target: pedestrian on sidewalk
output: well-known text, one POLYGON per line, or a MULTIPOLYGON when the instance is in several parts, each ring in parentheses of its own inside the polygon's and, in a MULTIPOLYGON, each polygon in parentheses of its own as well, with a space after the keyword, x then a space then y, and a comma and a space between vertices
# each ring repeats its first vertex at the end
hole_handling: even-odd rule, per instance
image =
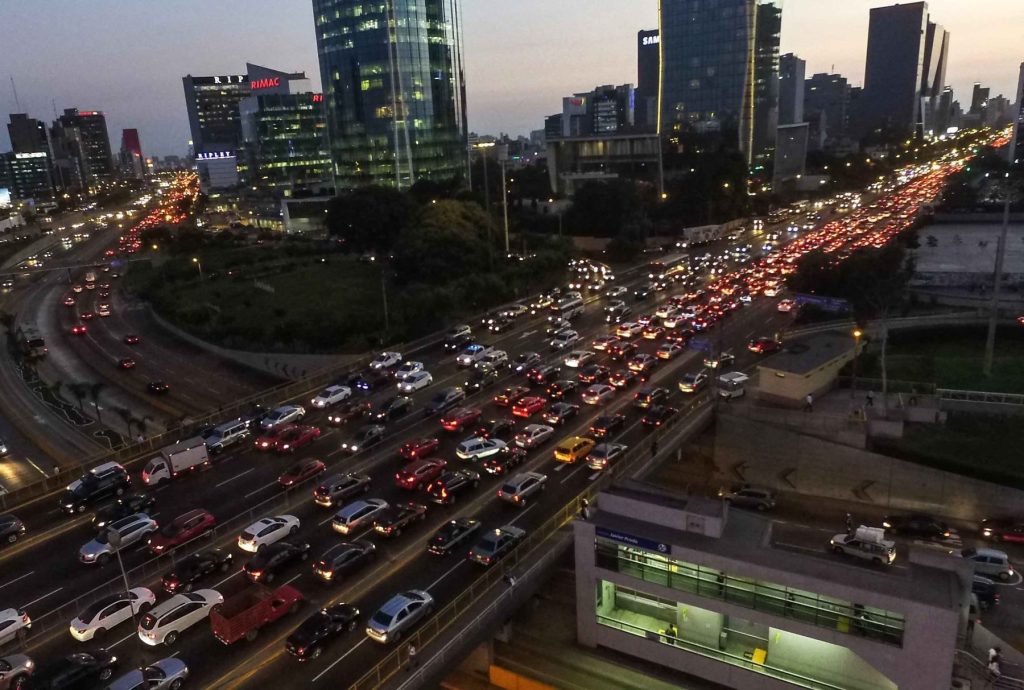
POLYGON ((852 536, 854 532, 854 528, 852 515, 850 513, 846 513, 845 524, 846 522, 846 530, 848 535, 852 536))
POLYGON ((143 434, 139 433, 136 438, 136 442, 139 444, 143 443, 145 439, 143 434))
POLYGON ((873 407, 874 397, 873 392, 869 390, 866 395, 866 407, 873 407))
POLYGON ((989 663, 994 661, 998 662, 1001 661, 1001 646, 994 646, 988 650, 988 659, 989 663))
POLYGON ((805 398, 804 411, 809 412, 813 412, 813 396, 809 393, 805 398))
POLYGON ((408 670, 415 670, 418 666, 417 649, 411 642, 406 648, 408 660, 408 670))
POLYGON ((589 500, 586 497, 581 500, 580 516, 584 521, 589 520, 590 514, 589 500))

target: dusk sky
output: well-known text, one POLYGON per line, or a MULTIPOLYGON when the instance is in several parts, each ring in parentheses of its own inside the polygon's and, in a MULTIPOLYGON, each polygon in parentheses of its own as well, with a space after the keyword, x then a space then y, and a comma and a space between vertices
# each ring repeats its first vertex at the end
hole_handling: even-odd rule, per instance
MULTIPOLYGON (((65 107, 105 110, 115 151, 123 127, 138 127, 146 155, 184 154, 189 136, 181 80, 183 75, 241 74, 247 61, 278 69, 306 71, 318 89, 320 83, 310 0, 1 0, 0 5, 0 115, 22 111, 47 121, 65 107), (21 107, 15 104, 10 78, 14 78, 21 107)), ((562 96, 603 84, 636 83, 636 31, 657 26, 657 0, 462 0, 470 127, 474 132, 524 134, 543 126, 543 117, 559 109, 562 96)), ((1019 66, 1024 57, 1019 30, 1024 24, 1024 3, 1020 0, 930 0, 931 17, 951 31, 951 61, 946 77, 961 103, 969 103, 971 83, 979 81, 1012 98, 1019 66)), ((808 61, 808 74, 834 69, 858 85, 862 83, 869 7, 891 4, 877 0, 785 0, 781 52, 794 52, 808 61)), ((6 126, 0 129, 0 151, 9 149, 6 126)))

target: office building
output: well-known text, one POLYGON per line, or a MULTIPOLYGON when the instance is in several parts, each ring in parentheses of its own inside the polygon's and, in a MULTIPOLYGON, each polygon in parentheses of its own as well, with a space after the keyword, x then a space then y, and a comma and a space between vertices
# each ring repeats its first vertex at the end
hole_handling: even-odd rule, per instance
POLYGON ((114 177, 114 167, 111 146, 104 113, 97 111, 80 111, 76 108, 67 109, 54 123, 51 129, 51 143, 54 154, 54 165, 62 169, 61 184, 66 188, 72 188, 84 191, 94 191, 102 183, 111 181, 114 177))
POLYGON ((49 147, 45 122, 30 117, 26 114, 10 114, 7 127, 13 152, 18 153, 28 153, 49 152, 49 147))
POLYGON ((582 137, 596 135, 607 135, 634 131, 635 117, 634 105, 636 100, 634 85, 627 84, 618 86, 600 86, 589 92, 582 92, 563 98, 561 117, 559 121, 561 126, 560 137, 582 137))
POLYGON ((973 85, 971 105, 968 112, 973 115, 980 115, 983 113, 990 95, 990 87, 984 87, 978 82, 973 85))
POLYGON ((797 124, 804 122, 805 80, 806 62, 790 52, 780 57, 779 66, 779 97, 778 122, 779 126, 797 124))
POLYGON ((420 179, 441 180, 463 177, 466 173, 467 151, 466 107, 460 12, 458 0, 424 0, 414 3, 355 3, 350 0, 313 0, 315 27, 334 177, 338 189, 368 184, 386 184, 406 189, 420 179))
POLYGON ((818 126, 824 128, 823 135, 826 141, 831 140, 836 141, 848 137, 850 133, 851 88, 846 78, 837 74, 817 73, 804 82, 804 104, 805 116, 810 122, 818 114, 823 114, 823 121, 818 126))
POLYGON ((1013 107, 1016 111, 1011 113, 1014 120, 1014 128, 1013 132, 1016 138, 1013 149, 1014 164, 1018 164, 1024 155, 1024 61, 1020 66, 1018 83, 1015 92, 1015 99, 1013 107))
POLYGON ((119 157, 122 174, 127 177, 138 179, 143 179, 148 173, 147 162, 142 152, 139 134, 137 129, 123 129, 119 157))
POLYGON ((206 192, 234 187, 239 184, 238 165, 238 152, 241 136, 238 103, 250 95, 250 88, 248 74, 205 76, 195 77, 189 74, 182 78, 194 154, 202 190, 206 192))
POLYGON ((53 198, 55 193, 51 174, 49 153, 45 151, 26 153, 11 152, 0 155, 0 186, 8 189, 11 196, 17 200, 48 200, 53 198))
POLYGON ((637 86, 635 92, 635 124, 638 129, 648 132, 655 132, 657 128, 658 100, 660 65, 660 37, 659 30, 639 30, 637 38, 637 59, 638 69, 637 86))
POLYGON ((970 564, 942 553, 912 547, 908 558, 897 567, 875 566, 856 558, 829 552, 829 533, 773 522, 751 511, 732 509, 721 500, 663 493, 647 486, 628 483, 600 494, 589 519, 574 521, 577 637, 582 646, 605 648, 737 690, 791 690, 795 688, 832 688, 836 690, 929 690, 950 687, 958 635, 966 630, 972 570, 970 564))
POLYGON ((750 164, 771 154, 777 122, 779 50, 782 10, 781 0, 717 0, 713 12, 704 0, 662 0, 660 15, 661 75, 658 131, 671 143, 681 147, 691 141, 714 140, 729 148, 741 150, 750 164))
POLYGON ((773 159, 773 190, 778 191, 787 185, 802 178, 805 174, 806 160, 809 143, 810 124, 806 122, 792 124, 780 125, 777 132, 775 153, 773 159))

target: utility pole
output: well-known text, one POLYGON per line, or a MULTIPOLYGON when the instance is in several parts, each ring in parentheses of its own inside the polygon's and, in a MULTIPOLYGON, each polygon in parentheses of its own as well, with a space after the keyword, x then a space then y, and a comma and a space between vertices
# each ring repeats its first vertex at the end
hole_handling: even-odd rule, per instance
POLYGON ((508 207, 507 204, 507 190, 506 173, 507 155, 503 155, 501 159, 502 187, 502 195, 504 226, 504 233, 506 257, 510 254, 509 235, 508 207))

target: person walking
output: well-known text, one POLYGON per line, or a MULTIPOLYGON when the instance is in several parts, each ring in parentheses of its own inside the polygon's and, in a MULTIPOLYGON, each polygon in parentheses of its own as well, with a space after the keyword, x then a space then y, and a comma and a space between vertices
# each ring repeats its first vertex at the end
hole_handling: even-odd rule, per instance
POLYGON ((584 521, 589 520, 590 514, 590 506, 589 501, 586 497, 581 500, 580 516, 584 521))
POLYGON ((873 407, 874 397, 873 392, 869 390, 866 395, 866 407, 873 407))
POLYGON ((810 393, 805 396, 805 403, 804 410, 807 412, 813 412, 813 397, 810 393))
POLYGON ((415 646, 411 643, 407 645, 408 668, 410 671, 416 669, 418 666, 417 650, 415 646))
POLYGON ((847 513, 845 519, 847 535, 852 536, 854 532, 853 519, 851 514, 847 513))

